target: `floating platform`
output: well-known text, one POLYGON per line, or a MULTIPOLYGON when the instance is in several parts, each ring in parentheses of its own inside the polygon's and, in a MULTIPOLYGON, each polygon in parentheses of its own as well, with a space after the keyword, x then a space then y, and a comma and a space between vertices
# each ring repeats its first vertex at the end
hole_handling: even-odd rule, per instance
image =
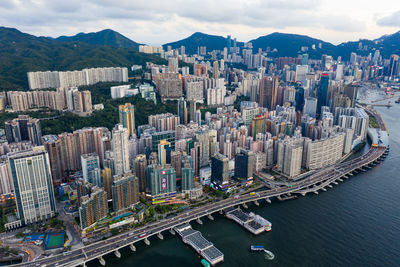
POLYGON ((184 243, 189 245, 198 253, 208 262, 213 266, 223 261, 224 261, 224 254, 215 247, 212 243, 205 239, 199 231, 195 230, 189 224, 185 224, 180 226, 175 227, 175 231, 181 236, 184 243))
POLYGON ((261 234, 262 232, 271 230, 272 224, 268 221, 262 217, 253 213, 249 213, 249 214, 244 212, 239 208, 230 211, 226 213, 226 217, 235 221, 249 231, 255 235, 261 234))

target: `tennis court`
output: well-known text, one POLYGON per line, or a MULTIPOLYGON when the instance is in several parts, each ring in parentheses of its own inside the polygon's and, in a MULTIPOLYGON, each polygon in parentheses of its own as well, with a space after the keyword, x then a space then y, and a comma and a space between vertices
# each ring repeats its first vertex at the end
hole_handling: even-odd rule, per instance
POLYGON ((63 247, 64 239, 64 232, 61 232, 57 233, 51 233, 47 234, 46 240, 45 243, 45 248, 46 250, 50 249, 59 248, 63 247))

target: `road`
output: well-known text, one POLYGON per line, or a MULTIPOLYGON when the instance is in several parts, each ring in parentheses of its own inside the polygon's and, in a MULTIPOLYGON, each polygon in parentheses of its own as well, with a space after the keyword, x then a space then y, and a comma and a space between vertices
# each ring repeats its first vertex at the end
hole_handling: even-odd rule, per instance
POLYGON ((126 232, 110 238, 104 241, 100 241, 72 251, 31 262, 19 264, 18 266, 57 266, 75 266, 100 257, 116 250, 145 239, 151 236, 171 229, 177 226, 197 219, 230 207, 241 205, 245 203, 274 197, 303 190, 315 191, 315 186, 319 186, 325 183, 329 184, 342 176, 374 161, 383 155, 386 151, 386 147, 373 147, 364 155, 350 161, 337 164, 318 171, 303 180, 295 182, 289 185, 275 188, 259 192, 253 195, 245 195, 238 198, 231 197, 223 200, 190 210, 185 213, 170 219, 156 222, 147 226, 126 232), (139 237, 141 234, 145 235, 139 237))

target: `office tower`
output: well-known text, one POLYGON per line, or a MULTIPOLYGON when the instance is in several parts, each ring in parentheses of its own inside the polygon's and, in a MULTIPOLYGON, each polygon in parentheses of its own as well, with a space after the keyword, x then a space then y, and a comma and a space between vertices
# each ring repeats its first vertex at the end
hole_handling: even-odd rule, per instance
POLYGON ((194 101, 190 101, 190 121, 194 121, 195 123, 196 119, 195 115, 196 113, 196 102, 194 101))
POLYGON ((130 163, 129 162, 129 155, 128 142, 129 136, 128 129, 124 128, 121 124, 117 124, 113 130, 112 133, 112 148, 114 156, 114 162, 115 174, 117 175, 121 175, 124 173, 129 172, 130 163))
POLYGON ((98 187, 94 187, 90 195, 86 195, 81 197, 81 205, 79 208, 80 225, 82 230, 86 229, 92 226, 97 222, 107 216, 108 210, 107 197, 107 193, 102 189, 98 187))
POLYGON ((182 168, 182 172, 181 187, 182 192, 194 189, 195 185, 194 180, 194 171, 193 169, 187 161, 183 166, 182 168))
POLYGON ((304 88, 302 87, 298 87, 300 88, 297 88, 295 93, 296 109, 297 111, 301 111, 302 113, 303 109, 305 100, 304 88))
POLYGON ((260 133, 265 134, 266 130, 266 126, 265 119, 263 116, 258 116, 252 119, 251 128, 251 135, 253 138, 253 140, 256 140, 256 135, 260 133))
POLYGON ((147 166, 147 162, 146 157, 144 154, 140 154, 136 156, 134 164, 135 174, 138 179, 139 187, 139 191, 141 192, 145 192, 146 190, 146 178, 145 171, 147 166))
POLYGON ((170 163, 171 159, 171 143, 165 140, 161 140, 159 144, 158 145, 158 161, 161 166, 163 166, 170 163))
POLYGON ((317 95, 318 95, 317 109, 317 113, 320 114, 322 105, 323 106, 327 106, 328 97, 328 93, 329 77, 328 73, 323 73, 321 77, 320 84, 319 86, 317 95))
POLYGON ((138 179, 132 174, 126 174, 122 176, 115 177, 112 186, 112 200, 114 213, 120 211, 130 207, 138 203, 139 201, 139 188, 138 179))
POLYGON ((241 149, 239 153, 235 155, 235 177, 244 179, 248 179, 253 177, 254 157, 253 151, 249 151, 241 149))
POLYGON ((178 73, 178 58, 176 57, 171 57, 169 58, 168 59, 168 71, 171 73, 178 73))
POLYGON ((124 128, 128 129, 128 132, 131 137, 134 133, 135 135, 135 109, 133 105, 129 103, 124 104, 126 105, 120 105, 119 108, 119 120, 120 124, 122 124, 124 128))
POLYGON ((9 169, 12 177, 15 195, 17 210, 17 216, 23 224, 29 224, 34 223, 48 219, 55 215, 56 209, 51 173, 50 164, 47 152, 43 146, 39 146, 27 151, 9 153, 7 156, 9 164, 9 169))
POLYGON ((91 154, 85 154, 81 155, 81 160, 82 172, 84 180, 88 182, 98 186, 98 187, 102 187, 102 183, 100 169, 100 164, 98 155, 94 153, 89 153, 91 154))
POLYGON ((170 165, 166 165, 164 168, 160 165, 149 165, 146 170, 147 181, 147 185, 150 193, 153 197, 176 192, 176 173, 174 169, 170 165))
POLYGON ((178 100, 178 113, 180 125, 181 124, 187 125, 188 120, 187 115, 187 107, 185 99, 183 97, 178 100))
POLYGON ((218 61, 214 61, 213 64, 213 76, 215 79, 219 78, 219 66, 218 61))
POLYGON ((220 154, 217 154, 211 158, 211 166, 212 172, 211 177, 211 181, 220 184, 228 183, 229 180, 228 175, 228 165, 229 161, 228 157, 225 156, 220 154))
POLYGON ((274 110, 276 106, 277 96, 277 94, 279 83, 278 77, 273 76, 275 77, 263 77, 261 80, 260 86, 259 101, 260 107, 265 107, 269 109, 270 110, 274 110))
POLYGON ((111 188, 113 181, 113 177, 111 169, 106 167, 101 171, 102 185, 102 186, 107 193, 108 199, 109 199, 112 197, 111 188))

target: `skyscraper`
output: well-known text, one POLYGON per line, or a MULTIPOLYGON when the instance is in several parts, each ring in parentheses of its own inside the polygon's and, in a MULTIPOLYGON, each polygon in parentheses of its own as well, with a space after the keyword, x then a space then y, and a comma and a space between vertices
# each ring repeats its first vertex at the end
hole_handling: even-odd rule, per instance
POLYGON ((129 135, 132 136, 135 132, 135 109, 133 105, 129 103, 124 104, 126 105, 120 105, 119 108, 119 118, 120 124, 122 124, 124 128, 127 128, 128 130, 129 135))
POLYGON ((117 124, 113 130, 112 133, 112 149, 114 154, 114 158, 115 174, 117 175, 121 175, 124 173, 129 172, 130 163, 129 162, 129 151, 128 144, 129 136, 128 129, 124 128, 121 124, 117 124))
POLYGON ((178 114, 180 122, 180 124, 188 125, 187 124, 188 120, 187 119, 187 107, 185 99, 183 97, 178 100, 178 114))
POLYGON ((239 153, 235 155, 235 177, 244 179, 248 179, 253 177, 253 175, 254 155, 252 151, 242 150, 239 153))
POLYGON ((171 160, 171 143, 165 140, 161 140, 159 144, 158 145, 158 158, 159 164, 163 166, 170 162, 171 160))
POLYGON ((263 133, 263 135, 266 131, 266 127, 265 118, 262 116, 258 116, 252 119, 251 130, 251 135, 253 138, 253 140, 256 140, 256 137, 258 133, 263 133))
POLYGON ((328 97, 328 93, 329 77, 328 73, 323 73, 321 77, 320 83, 318 91, 318 96, 317 111, 318 115, 321 111, 321 107, 323 106, 327 106, 328 97))
POLYGON ((140 192, 145 192, 146 190, 146 178, 145 171, 147 166, 147 162, 146 157, 144 154, 140 154, 136 156, 134 165, 136 178, 137 176, 138 178, 139 184, 139 188, 140 192))
POLYGON ((18 117, 10 121, 5 122, 5 132, 7 140, 10 143, 15 142, 19 142, 27 140, 31 141, 35 145, 42 145, 42 137, 40 123, 39 119, 32 118, 27 115, 19 115, 18 117))
POLYGON ((125 174, 124 176, 120 176, 115 178, 112 185, 112 196, 113 208, 114 212, 117 212, 126 209, 139 202, 139 188, 138 179, 132 174, 125 174))
POLYGON ((225 156, 220 154, 218 154, 211 158, 211 171, 212 169, 211 177, 211 181, 214 182, 221 184, 226 183, 229 181, 228 172, 228 165, 229 161, 228 157, 225 156))
POLYGON ((11 174, 13 182, 17 209, 17 217, 21 220, 23 224, 30 224, 48 219, 54 216, 56 211, 55 199, 54 194, 49 160, 47 152, 43 146, 38 146, 26 151, 10 153, 7 155, 11 174))
POLYGON ((84 180, 89 182, 100 187, 102 187, 102 183, 100 169, 100 164, 98 155, 94 153, 89 153, 91 154, 85 154, 81 155, 81 158, 82 172, 84 180))
POLYGON ((276 106, 277 97, 277 93, 279 84, 279 80, 278 77, 273 76, 275 77, 263 77, 261 80, 260 86, 259 101, 260 106, 268 108, 270 110, 274 110, 276 106))
POLYGON ((196 101, 190 101, 190 121, 194 121, 195 123, 196 119, 195 115, 196 113, 196 101))
POLYGON ((220 78, 219 77, 219 66, 218 61, 214 61, 213 64, 213 77, 216 79, 220 78))
POLYGON ((152 196, 159 196, 165 194, 172 193, 176 192, 176 173, 174 169, 173 169, 171 165, 166 165, 164 168, 160 165, 149 165, 146 170, 147 180, 147 184, 149 191, 152 196))
POLYGON ((195 187, 194 180, 194 171, 192 167, 191 167, 189 163, 185 163, 183 166, 182 170, 181 189, 183 191, 191 190, 195 187))
POLYGON ((101 172, 102 181, 102 185, 104 189, 107 192, 107 196, 109 200, 112 197, 111 188, 113 182, 113 178, 111 168, 109 168, 105 167, 101 172))

